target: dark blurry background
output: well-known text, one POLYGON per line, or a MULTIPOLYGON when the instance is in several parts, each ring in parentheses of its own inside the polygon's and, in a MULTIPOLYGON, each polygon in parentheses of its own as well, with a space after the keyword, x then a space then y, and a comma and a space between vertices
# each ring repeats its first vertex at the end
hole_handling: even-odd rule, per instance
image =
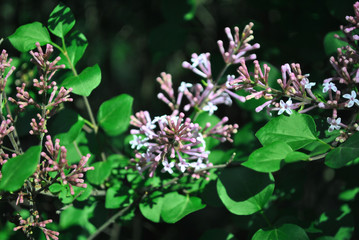
MULTIPOLYGON (((156 98, 159 88, 155 80, 163 70, 172 74, 175 87, 179 85, 181 81, 196 82, 199 78, 187 70, 181 68, 182 61, 190 59, 191 53, 211 52, 212 63, 214 74, 224 65, 217 48, 217 40, 221 39, 228 44, 223 28, 238 26, 241 30, 250 21, 254 22, 254 42, 260 43, 261 49, 256 52, 259 60, 268 62, 279 68, 283 63, 299 62, 304 73, 310 73, 310 80, 318 82, 329 76, 331 68, 323 47, 323 40, 326 32, 339 30, 339 25, 345 24, 344 16, 353 14, 352 6, 355 1, 341 0, 172 0, 153 1, 143 0, 89 0, 87 1, 63 1, 72 11, 76 19, 75 28, 84 33, 88 40, 89 44, 84 56, 77 66, 79 72, 88 66, 98 63, 102 71, 102 83, 91 95, 89 99, 95 112, 103 101, 122 93, 127 93, 134 97, 134 112, 141 110, 149 110, 152 116, 168 113, 167 107, 156 98)), ((240 233, 241 225, 251 221, 249 217, 236 217, 223 208, 208 208, 190 215, 175 225, 161 224, 153 224, 138 215, 128 228, 123 230, 125 239, 197 239, 208 228, 223 227, 232 232, 242 239, 246 239, 245 233, 240 233)), ((46 24, 48 17, 52 10, 59 2, 54 0, 32 1, 20 0, 0 0, 0 37, 5 38, 14 32, 20 25, 36 21, 46 24)), ((249 114, 236 108, 224 108, 222 115, 230 115, 231 119, 241 124, 251 120, 249 114)), ((300 212, 304 214, 306 210, 313 209, 314 204, 307 208, 308 201, 299 198, 296 207, 301 206, 300 212)), ((1 46, 9 51, 11 56, 19 56, 6 39, 1 46)), ((313 175, 308 181, 314 182, 319 173, 309 169, 313 175)), ((81 98, 78 98, 74 105, 81 110, 82 106, 81 98)), ((292 205, 288 208, 293 209, 292 205)))

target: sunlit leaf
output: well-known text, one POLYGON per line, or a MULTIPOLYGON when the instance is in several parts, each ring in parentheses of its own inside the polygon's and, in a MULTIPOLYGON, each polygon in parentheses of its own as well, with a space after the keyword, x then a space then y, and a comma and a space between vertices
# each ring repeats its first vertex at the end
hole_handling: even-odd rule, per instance
POLYGON ((244 167, 240 168, 225 169, 220 176, 217 182, 217 191, 220 198, 225 206, 231 213, 239 215, 250 215, 263 209, 274 191, 274 182, 269 174, 256 172, 247 168, 244 167))
POLYGON ((133 98, 126 94, 122 94, 102 103, 99 109, 97 117, 98 123, 109 136, 115 136, 120 134, 127 130, 130 121, 130 117, 132 112, 132 108, 133 98))
POLYGON ((282 115, 273 119, 269 122, 256 133, 256 136, 259 140, 263 146, 265 146, 277 141, 281 141, 286 143, 290 146, 295 150, 301 148, 310 143, 317 140, 316 133, 316 127, 313 119, 311 116, 304 114, 300 114, 294 111, 289 117, 282 115))
POLYGON ((180 220, 184 217, 191 213, 199 210, 205 207, 206 206, 202 203, 200 198, 187 195, 187 196, 182 195, 176 192, 171 192, 173 193, 166 194, 163 200, 163 203, 161 212, 161 216, 164 221, 168 223, 175 223, 180 220))
POLYGON ((35 171, 40 159, 41 146, 34 146, 30 148, 23 154, 13 158, 10 158, 3 166, 1 170, 2 174, 2 177, 0 181, 0 189, 7 191, 15 191, 21 188, 27 178, 31 176, 35 171))
POLYGON ((36 46, 36 42, 39 42, 41 46, 51 42, 51 39, 49 34, 46 28, 39 22, 34 22, 24 25, 20 26, 13 34, 8 37, 12 45, 18 50, 22 52, 26 52, 31 50, 35 48, 36 46))
POLYGON ((296 240, 309 240, 309 238, 304 230, 300 227, 296 225, 292 224, 285 224, 277 228, 270 229, 266 229, 266 230, 262 229, 258 230, 252 238, 252 240, 289 240, 287 239, 296 240))
POLYGON ((94 89, 100 84, 101 80, 101 70, 100 68, 97 64, 91 67, 88 67, 84 70, 77 76, 72 76, 64 80, 65 81, 61 84, 65 87, 68 88, 72 88, 72 92, 79 95, 84 96, 89 96, 94 89))
POLYGON ((53 34, 61 38, 65 37, 66 34, 72 29, 75 24, 75 19, 70 9, 61 3, 60 4, 56 6, 54 10, 51 13, 48 20, 48 27, 52 34, 53 34))

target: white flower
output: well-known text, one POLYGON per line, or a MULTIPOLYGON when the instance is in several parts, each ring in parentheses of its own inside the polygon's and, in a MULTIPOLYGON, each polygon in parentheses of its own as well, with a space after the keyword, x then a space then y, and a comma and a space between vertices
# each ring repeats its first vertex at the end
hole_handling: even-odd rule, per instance
POLYGON ((197 162, 190 163, 190 165, 193 169, 194 167, 194 171, 198 171, 199 170, 207 167, 207 165, 203 163, 203 159, 202 158, 198 158, 197 162))
POLYGON ((147 147, 148 145, 147 140, 148 142, 148 138, 146 138, 142 139, 142 136, 133 135, 133 141, 132 139, 129 143, 131 144, 131 148, 134 149, 139 150, 143 147, 147 147))
POLYGON ((309 82, 309 79, 305 77, 305 78, 302 79, 301 84, 307 89, 311 89, 311 87, 316 85, 316 83, 309 82))
POLYGON ((280 100, 280 108, 278 112, 278 115, 281 115, 284 111, 288 114, 291 115, 292 113, 292 111, 290 107, 291 107, 292 103, 292 101, 290 97, 286 103, 285 104, 283 100, 280 100))
POLYGON ((233 81, 235 79, 235 75, 227 75, 226 87, 228 88, 232 88, 231 81, 233 81))
POLYGON ((162 160, 164 161, 162 163, 164 167, 163 168, 161 171, 162 172, 168 172, 169 174, 173 174, 173 172, 172 168, 174 167, 175 163, 173 162, 168 163, 168 161, 166 160, 162 160))
POLYGON ((183 160, 181 161, 177 164, 177 166, 180 170, 182 173, 186 171, 186 170, 189 165, 186 161, 183 160))
POLYGON ((323 89, 323 93, 327 92, 329 89, 333 91, 334 92, 338 91, 337 90, 337 87, 331 82, 325 82, 327 83, 323 83, 324 88, 323 89))
POLYGON ((206 65, 205 63, 207 62, 207 58, 205 54, 201 53, 203 54, 198 55, 200 56, 192 57, 191 59, 192 65, 190 65, 194 68, 198 66, 200 64, 204 63, 206 65))
POLYGON ((356 99, 356 93, 353 89, 351 93, 352 94, 345 94, 344 93, 343 98, 349 99, 349 103, 348 101, 347 106, 349 108, 353 106, 355 102, 356 105, 359 105, 359 100, 356 99))
POLYGON ((208 111, 210 116, 211 115, 215 112, 213 111, 215 111, 219 108, 211 102, 207 102, 209 103, 205 106, 204 106, 202 110, 204 111, 208 111))
POLYGON ((181 82, 181 84, 179 88, 178 89, 179 92, 183 92, 188 88, 192 87, 193 85, 191 83, 181 82))
POLYGON ((330 125, 330 126, 328 130, 330 132, 332 132, 335 128, 335 130, 339 130, 341 127, 340 128, 341 118, 333 119, 332 119, 328 117, 327 120, 327 121, 330 125))
POLYGON ((201 142, 202 145, 205 150, 206 146, 206 143, 202 134, 200 133, 198 133, 198 137, 197 138, 196 137, 197 141, 201 142))

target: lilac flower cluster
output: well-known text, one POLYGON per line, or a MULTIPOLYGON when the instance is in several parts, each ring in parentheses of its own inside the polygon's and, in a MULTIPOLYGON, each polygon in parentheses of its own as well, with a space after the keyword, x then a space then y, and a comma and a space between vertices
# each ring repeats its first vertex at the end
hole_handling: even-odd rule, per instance
POLYGON ((12 59, 9 59, 8 61, 8 55, 6 51, 7 50, 2 50, 0 57, 0 91, 1 93, 4 91, 7 81, 9 77, 13 72, 16 68, 13 66, 11 66, 12 59), (5 70, 8 68, 10 68, 10 69, 5 76, 5 70))
POLYGON ((37 179, 36 182, 40 181, 41 177, 46 176, 48 172, 57 172, 63 184, 67 184, 69 186, 71 194, 74 195, 73 185, 74 186, 85 188, 88 186, 84 182, 84 173, 90 170, 94 170, 93 166, 89 167, 85 167, 86 164, 90 157, 90 154, 83 156, 78 164, 74 164, 70 166, 67 159, 67 150, 64 146, 60 146, 60 140, 56 139, 54 144, 51 139, 51 135, 47 135, 45 145, 47 152, 42 152, 41 155, 47 161, 41 166, 43 167, 39 166, 38 171, 36 171, 34 175, 37 179))
MULTIPOLYGON (((239 90, 242 89, 249 93, 245 97, 241 96, 237 97, 238 100, 245 101, 253 98, 258 99, 262 98, 266 100, 263 104, 257 107, 255 111, 259 112, 266 108, 268 113, 272 111, 277 111, 278 115, 285 113, 292 114, 292 110, 298 110, 301 114, 316 108, 333 110, 331 116, 326 119, 329 125, 329 132, 343 128, 350 134, 354 131, 358 131, 358 124, 355 120, 347 124, 342 123, 341 117, 338 117, 338 111, 359 106, 359 101, 357 98, 357 91, 356 84, 359 83, 359 71, 358 67, 359 59, 355 41, 359 40, 359 36, 355 30, 359 29, 359 2, 354 3, 355 16, 347 16, 346 20, 350 23, 346 26, 340 26, 345 37, 334 36, 348 44, 338 49, 338 54, 337 58, 331 57, 330 62, 336 72, 335 76, 328 78, 323 81, 322 88, 323 96, 319 97, 312 92, 312 87, 317 84, 309 81, 309 74, 304 74, 301 69, 300 64, 296 63, 288 64, 284 64, 281 68, 282 77, 276 81, 282 89, 276 89, 271 87, 268 81, 270 71, 270 67, 265 64, 261 67, 257 60, 254 61, 254 72, 249 72, 244 58, 240 59, 236 62, 240 64, 237 71, 239 76, 228 75, 226 85, 227 89, 239 90)), ((347 137, 341 136, 337 139, 344 142, 347 137)))
POLYGON ((39 79, 33 79, 33 87, 37 89, 39 95, 43 95, 47 102, 39 103, 30 96, 29 92, 25 90, 27 84, 23 83, 21 87, 17 87, 16 100, 10 97, 9 100, 18 106, 20 111, 24 111, 26 107, 31 105, 42 111, 40 113, 38 122, 34 117, 31 123, 32 130, 30 130, 30 135, 42 135, 46 133, 46 122, 56 111, 61 103, 74 101, 69 94, 73 89, 65 89, 64 87, 58 88, 55 81, 51 81, 56 71, 65 67, 64 65, 56 65, 60 59, 60 57, 56 57, 54 61, 50 62, 49 60, 53 52, 53 47, 49 44, 46 45, 46 50, 44 53, 39 43, 36 44, 38 52, 29 51, 33 58, 30 60, 37 65, 38 72, 40 76, 39 79))
POLYGON ((45 234, 46 240, 58 240, 59 238, 58 239, 59 232, 47 229, 46 226, 47 224, 52 223, 52 219, 50 219, 42 221, 41 222, 40 217, 37 211, 35 211, 32 215, 25 220, 20 216, 19 219, 19 226, 16 227, 12 230, 17 231, 21 229, 26 235, 32 235, 33 231, 33 228, 39 228, 45 234))
MULTIPOLYGON (((167 172, 173 174, 175 168, 181 172, 192 172, 192 176, 196 178, 208 174, 200 170, 207 168, 212 164, 208 162, 208 157, 209 151, 206 151, 205 138, 215 138, 222 142, 227 141, 232 142, 232 135, 237 132, 238 124, 225 124, 229 121, 228 117, 224 117, 213 127, 208 122, 203 129, 197 124, 193 123, 190 118, 185 118, 184 112, 188 112, 191 110, 197 111, 194 117, 195 120, 200 112, 208 112, 209 115, 213 115, 217 111, 219 104, 232 105, 232 97, 243 102, 246 99, 232 91, 233 87, 227 84, 218 85, 218 80, 214 81, 211 66, 210 53, 206 53, 198 54, 194 53, 191 57, 191 63, 184 61, 182 67, 189 69, 206 80, 204 84, 197 83, 195 84, 182 82, 178 88, 178 93, 176 97, 171 74, 163 73, 156 79, 164 93, 159 93, 158 98, 168 105, 172 112, 170 116, 166 115, 152 119, 147 111, 142 111, 131 117, 131 124, 138 129, 132 129, 133 139, 130 143, 135 152, 136 159, 133 159, 137 169, 141 173, 148 169, 149 171, 149 176, 153 176, 158 166, 162 165, 162 172, 167 172)), ((246 55, 248 51, 254 50, 259 48, 259 44, 252 45, 248 43, 253 39, 252 31, 253 23, 251 23, 244 28, 241 36, 237 27, 234 28, 235 34, 233 36, 229 28, 224 29, 229 41, 228 50, 224 49, 222 41, 218 41, 219 49, 226 64, 224 71, 232 64, 241 63, 247 60, 252 60, 256 58, 256 54, 246 55)))
POLYGON ((173 168, 177 168, 181 173, 195 169, 194 164, 197 166, 199 161, 202 163, 202 167, 209 167, 208 154, 205 149, 205 142, 198 124, 192 123, 190 118, 184 119, 184 113, 180 113, 179 116, 169 116, 165 115, 160 117, 155 117, 152 121, 147 111, 142 111, 131 117, 131 124, 137 128, 130 131, 135 137, 130 143, 135 152, 137 160, 133 159, 136 165, 136 169, 141 173, 148 169, 150 177, 154 176, 155 171, 159 165, 162 165, 162 172, 167 172, 173 174, 173 168))

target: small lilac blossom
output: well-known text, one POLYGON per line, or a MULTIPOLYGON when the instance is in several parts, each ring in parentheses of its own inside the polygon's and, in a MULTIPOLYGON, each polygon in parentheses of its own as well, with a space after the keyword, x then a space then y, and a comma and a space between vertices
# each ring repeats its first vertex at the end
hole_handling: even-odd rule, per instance
POLYGON ((353 90, 352 89, 351 94, 344 94, 343 97, 344 98, 348 99, 350 101, 347 103, 347 107, 350 108, 354 105, 354 103, 359 106, 359 100, 357 99, 356 98, 357 95, 355 91, 353 90))
POLYGON ((47 167, 44 169, 48 172, 58 172, 59 176, 61 179, 63 184, 68 184, 71 194, 74 195, 73 185, 74 186, 85 188, 88 186, 84 182, 84 173, 90 170, 94 170, 94 167, 85 167, 85 165, 88 161, 91 155, 87 154, 86 156, 82 156, 80 161, 78 164, 74 164, 70 166, 67 159, 67 151, 66 147, 60 145, 60 140, 58 139, 55 140, 55 146, 53 143, 50 135, 47 135, 45 145, 47 152, 41 152, 41 156, 46 159, 47 163, 47 167), (58 156, 59 156, 59 160, 57 161, 58 156))
POLYGON ((189 88, 191 88, 193 85, 191 83, 181 82, 181 84, 179 88, 178 89, 179 92, 183 92, 189 88))
POLYGON ((42 232, 45 234, 46 240, 54 239, 52 240, 58 240, 59 238, 58 239, 59 232, 47 229, 46 226, 48 223, 52 223, 52 219, 49 219, 44 221, 40 221, 40 217, 37 211, 35 211, 32 215, 25 220, 21 217, 19 219, 19 226, 15 227, 12 231, 16 231, 21 229, 24 233, 27 233, 32 234, 34 226, 35 227, 37 227, 42 230, 42 232))
POLYGON ((21 87, 16 87, 17 92, 16 97, 19 100, 16 100, 11 97, 8 98, 9 101, 17 105, 20 109, 20 111, 23 111, 25 108, 26 107, 30 105, 34 105, 36 107, 40 109, 41 107, 40 105, 36 103, 32 97, 30 96, 29 92, 25 91, 26 83, 23 83, 21 87))
POLYGON ((13 131, 14 131, 15 127, 14 126, 10 126, 12 122, 10 118, 7 119, 2 121, 0 125, 0 144, 4 143, 3 142, 4 137, 8 135, 13 131))
POLYGON ((147 141, 150 139, 146 138, 142 138, 142 136, 133 135, 133 140, 130 141, 131 147, 133 149, 139 150, 143 147, 144 147, 148 146, 147 141))
POLYGON ((53 51, 53 46, 49 44, 46 45, 46 49, 45 54, 43 51, 41 47, 39 42, 37 42, 36 45, 38 52, 30 51, 30 53, 32 56, 31 62, 35 63, 36 64, 41 75, 45 76, 46 80, 50 81, 55 72, 59 69, 61 69, 65 68, 65 65, 56 65, 61 59, 59 56, 55 58, 56 59, 52 62, 49 61, 50 57, 52 54, 54 50, 53 51))
POLYGON ((341 118, 334 119, 333 117, 333 119, 328 117, 327 120, 327 121, 330 125, 330 126, 328 130, 330 132, 332 132, 334 130, 338 130, 342 127, 340 126, 341 122, 341 118))
POLYGON ((193 52, 191 60, 192 64, 191 64, 186 61, 183 62, 182 65, 183 68, 186 68, 191 70, 198 75, 206 79, 210 79, 212 78, 211 65, 209 58, 210 58, 210 53, 203 53, 199 55, 193 52))
POLYGON ((285 112, 290 115, 292 114, 292 108, 291 110, 292 102, 291 98, 289 98, 286 102, 285 104, 283 100, 280 100, 280 108, 278 112, 278 115, 280 115, 284 112, 285 112))
POLYGON ((196 161, 198 162, 194 162, 189 165, 193 168, 194 168, 194 171, 198 171, 202 169, 207 167, 207 164, 203 163, 203 159, 201 158, 200 158, 196 161))
POLYGON ((48 132, 48 130, 46 128, 46 120, 39 114, 37 114, 38 120, 39 118, 39 122, 38 124, 34 118, 33 117, 30 124, 32 128, 33 129, 28 132, 32 135, 38 135, 43 134, 48 132))
POLYGON ((323 84, 324 88, 323 89, 323 93, 328 92, 330 90, 334 91, 335 93, 337 90, 337 88, 334 83, 330 82, 326 82, 324 83, 323 84))
POLYGON ((162 162, 163 166, 163 169, 160 171, 164 173, 164 172, 168 172, 169 174, 173 174, 173 172, 172 168, 174 167, 175 163, 176 162, 170 161, 172 162, 167 162, 169 161, 165 160, 162 162))
POLYGON ((233 142, 233 139, 231 138, 233 134, 237 133, 238 125, 239 124, 232 124, 234 125, 228 124, 224 125, 224 123, 225 123, 229 120, 228 117, 223 117, 215 126, 211 128, 211 124, 208 122, 205 127, 201 132, 204 138, 209 137, 211 137, 219 140, 222 142, 226 141, 233 142))
POLYGON ((186 171, 189 166, 189 164, 183 159, 182 161, 178 161, 180 162, 176 164, 178 165, 176 165, 179 170, 183 173, 186 171))
POLYGON ((301 83, 306 89, 310 89, 317 84, 314 82, 309 82, 309 79, 306 77, 302 79, 301 83))
POLYGON ((225 51, 222 40, 217 41, 219 49, 222 55, 223 59, 226 64, 236 64, 243 60, 254 60, 256 57, 255 53, 245 57, 244 55, 249 51, 254 50, 260 48, 260 44, 256 43, 250 46, 249 42, 254 39, 253 34, 252 28, 254 24, 250 23, 246 25, 242 33, 240 34, 238 26, 234 28, 234 36, 231 32, 231 29, 227 27, 225 28, 225 32, 227 36, 229 43, 228 49, 225 51))
POLYGON ((8 55, 6 51, 7 50, 2 50, 1 54, 0 55, 0 92, 3 92, 5 88, 7 81, 10 76, 16 68, 15 67, 10 65, 12 61, 11 57, 8 61, 8 55), (8 69, 9 67, 10 69, 6 75, 5 74, 6 69, 8 69))
POLYGON ((213 114, 217 109, 218 111, 218 107, 211 102, 208 102, 207 105, 202 108, 203 111, 208 111, 209 113, 209 115, 213 115, 213 114))

